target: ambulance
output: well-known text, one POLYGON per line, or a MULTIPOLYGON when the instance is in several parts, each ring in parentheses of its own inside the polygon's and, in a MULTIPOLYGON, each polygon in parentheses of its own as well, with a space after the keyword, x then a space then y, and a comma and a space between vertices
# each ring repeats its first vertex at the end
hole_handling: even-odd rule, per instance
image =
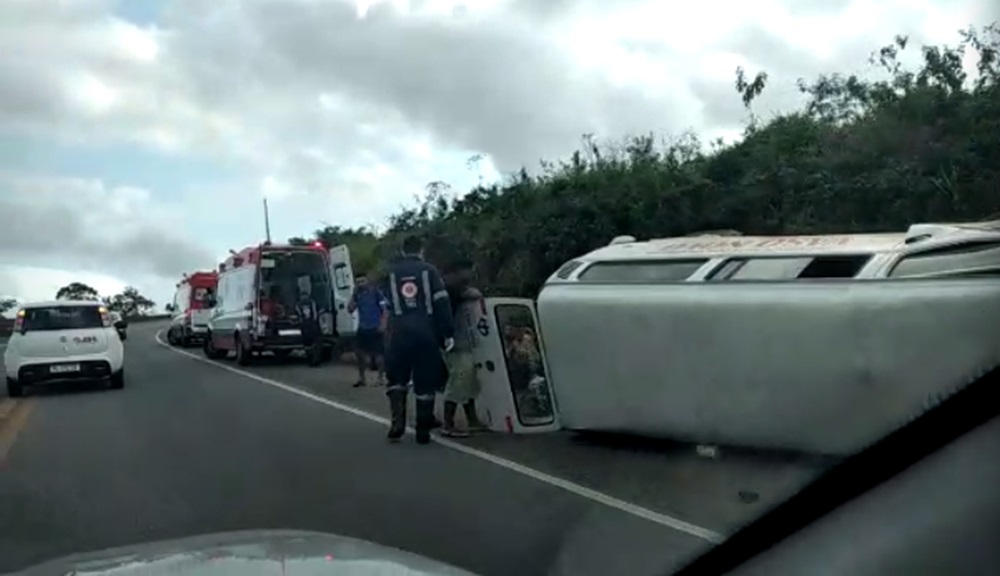
POLYGON ((277 245, 265 242, 232 253, 218 268, 218 288, 213 300, 208 336, 204 344, 204 352, 208 358, 221 359, 233 353, 237 362, 244 365, 266 352, 282 357, 305 348, 302 319, 296 311, 300 295, 307 292, 317 305, 323 362, 331 359, 337 339, 335 322, 336 312, 329 253, 320 241, 305 245, 277 245))
POLYGON ((211 313, 210 308, 210 300, 217 287, 218 275, 213 271, 199 271, 183 277, 177 284, 172 302, 168 304, 167 311, 172 314, 171 323, 167 333, 168 342, 172 345, 186 347, 202 343, 208 332, 208 324, 211 313))

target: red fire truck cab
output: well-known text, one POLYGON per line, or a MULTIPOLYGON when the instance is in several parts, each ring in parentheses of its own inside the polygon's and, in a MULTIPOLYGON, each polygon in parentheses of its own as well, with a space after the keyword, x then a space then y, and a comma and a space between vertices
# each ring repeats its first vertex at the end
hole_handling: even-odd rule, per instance
POLYGON ((265 243, 247 248, 239 252, 231 251, 230 257, 218 266, 219 281, 209 324, 209 336, 204 345, 205 355, 211 358, 223 358, 233 351, 239 363, 246 364, 265 351, 284 357, 296 350, 304 350, 308 344, 305 332, 310 327, 299 314, 301 299, 306 293, 315 302, 318 322, 318 337, 321 347, 321 361, 329 360, 336 344, 335 311, 328 252, 320 242, 305 245, 274 245, 265 243))

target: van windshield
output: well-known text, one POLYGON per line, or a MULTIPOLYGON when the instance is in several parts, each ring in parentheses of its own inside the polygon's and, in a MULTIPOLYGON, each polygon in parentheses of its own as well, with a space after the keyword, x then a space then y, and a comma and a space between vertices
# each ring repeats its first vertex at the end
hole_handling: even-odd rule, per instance
POLYGON ((59 306, 26 308, 23 327, 26 332, 98 328, 103 327, 103 321, 98 306, 78 305, 76 306, 59 306))
POLYGON ((289 308, 294 307, 302 292, 308 292, 315 301, 318 309, 328 311, 332 309, 331 302, 332 292, 326 258, 321 253, 311 250, 291 250, 287 251, 269 251, 262 254, 260 270, 260 295, 289 308))

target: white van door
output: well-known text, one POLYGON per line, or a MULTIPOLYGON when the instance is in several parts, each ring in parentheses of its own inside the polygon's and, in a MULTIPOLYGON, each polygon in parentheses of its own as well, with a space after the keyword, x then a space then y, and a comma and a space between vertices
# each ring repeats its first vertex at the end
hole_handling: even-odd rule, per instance
POLYGON ((356 312, 350 314, 346 308, 354 288, 354 274, 348 247, 344 245, 340 245, 329 249, 330 272, 333 283, 334 299, 334 305, 336 312, 336 323, 337 333, 342 336, 352 335, 356 333, 358 320, 356 312))
POLYGON ((541 341, 538 337, 538 324, 533 301, 529 299, 509 298, 486 298, 476 303, 463 305, 459 329, 470 329, 472 333, 473 351, 482 389, 478 404, 483 419, 493 431, 512 433, 550 432, 559 428, 555 405, 548 379, 548 373, 541 341))

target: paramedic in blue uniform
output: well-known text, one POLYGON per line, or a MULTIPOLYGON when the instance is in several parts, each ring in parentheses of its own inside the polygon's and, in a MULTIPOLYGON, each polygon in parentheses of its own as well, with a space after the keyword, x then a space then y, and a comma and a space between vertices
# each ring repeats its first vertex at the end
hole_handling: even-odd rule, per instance
POLYGON ((402 255, 389 266, 384 293, 389 301, 386 358, 387 391, 393 421, 387 436, 392 442, 400 439, 404 433, 406 424, 407 387, 412 378, 416 410, 416 441, 421 444, 429 443, 431 429, 434 425, 434 406, 436 394, 446 379, 442 351, 448 352, 454 345, 454 329, 449 298, 439 271, 432 265, 423 260, 423 243, 418 237, 410 236, 405 239, 402 248, 402 255))

